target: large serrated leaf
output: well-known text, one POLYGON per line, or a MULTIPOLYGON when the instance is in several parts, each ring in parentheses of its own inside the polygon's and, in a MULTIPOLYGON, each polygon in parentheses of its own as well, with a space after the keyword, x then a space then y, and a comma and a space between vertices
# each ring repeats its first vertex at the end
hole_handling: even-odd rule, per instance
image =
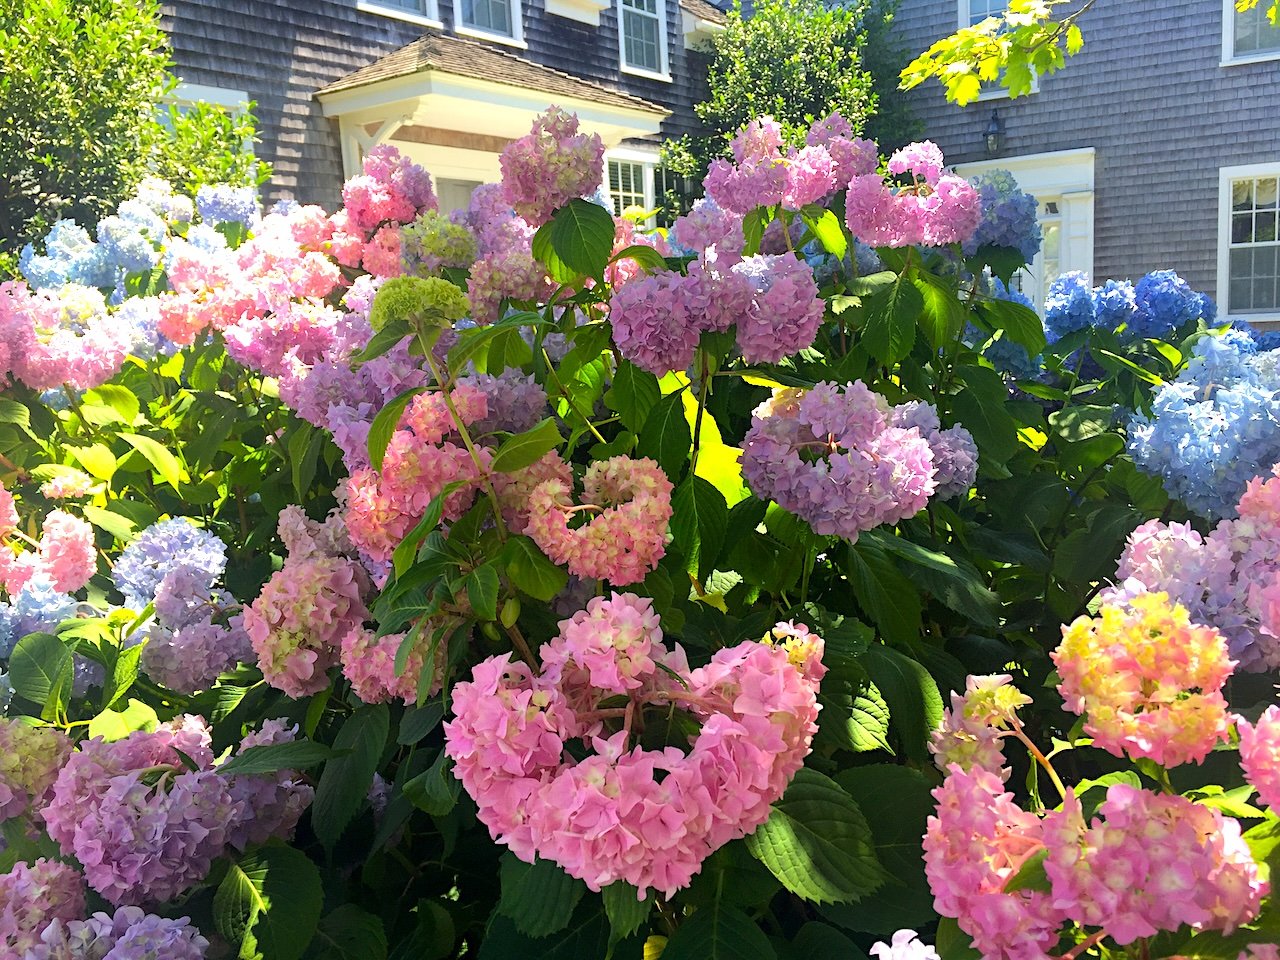
POLYGON ((13 649, 9 663, 9 679, 14 691, 20 696, 44 707, 52 708, 59 707, 69 698, 73 667, 73 655, 67 645, 56 636, 46 633, 34 633, 22 638, 13 649))
POLYGON ((222 776, 237 774, 244 775, 270 773, 282 770, 301 770, 317 765, 334 757, 334 750, 323 744, 306 740, 267 744, 248 748, 217 768, 222 776))
POLYGON ((617 413, 624 427, 636 434, 642 429, 651 410, 661 400, 661 390, 657 378, 652 374, 637 367, 628 361, 622 360, 618 365, 610 387, 604 394, 605 404, 617 413))
POLYGON ((685 557, 687 570, 704 579, 710 572, 723 544, 729 512, 724 496, 713 484, 703 478, 690 475, 677 489, 672 499, 673 514, 670 523, 670 530, 674 541, 685 557))
POLYGON ((855 801, 834 781, 818 773, 801 768, 782 799, 775 804, 769 820, 745 840, 749 851, 762 862, 789 891, 813 903, 835 903, 855 901, 879 888, 887 876, 875 853, 870 829, 855 801))
POLYGON ((505 473, 513 472, 529 466, 562 443, 563 439, 553 418, 546 418, 527 431, 510 437, 504 441, 495 454, 492 463, 492 470, 505 473))
POLYGON ((269 846, 247 853, 230 866, 214 897, 213 908, 215 925, 219 933, 238 948, 240 960, 299 960, 315 935, 323 903, 319 871, 305 854, 288 846, 269 846))
POLYGON ((935 681, 923 665, 898 651, 886 646, 874 646, 865 654, 864 663, 870 676, 888 704, 892 721, 901 739, 904 751, 910 759, 918 763, 927 763, 930 759, 927 744, 932 733, 942 721, 943 701, 935 681))
POLYGON ((498 911, 512 920, 521 933, 536 938, 541 938, 557 932, 568 926, 575 910, 586 891, 585 883, 572 877, 552 861, 541 860, 529 865, 509 852, 503 856, 500 869, 501 897, 497 907, 498 911))
POLYGON ((691 917, 683 921, 668 941, 662 953, 662 960, 776 960, 776 952, 760 928, 744 913, 718 901, 711 906, 699 910, 691 917))
POLYGON ((664 397, 652 408, 638 437, 637 456, 654 460, 674 483, 682 474, 691 450, 692 436, 685 414, 682 388, 664 397))
POLYGON ((364 801, 381 757, 389 732, 389 713, 385 705, 359 707, 344 723, 333 743, 335 756, 327 761, 319 781, 312 810, 312 822, 317 836, 327 847, 332 847, 364 801))
POLYGON ((874 296, 870 302, 866 323, 862 332, 862 342, 871 355, 885 365, 892 365, 906 357, 914 344, 918 320, 925 306, 925 301, 919 290, 905 277, 901 277, 885 291, 874 296))

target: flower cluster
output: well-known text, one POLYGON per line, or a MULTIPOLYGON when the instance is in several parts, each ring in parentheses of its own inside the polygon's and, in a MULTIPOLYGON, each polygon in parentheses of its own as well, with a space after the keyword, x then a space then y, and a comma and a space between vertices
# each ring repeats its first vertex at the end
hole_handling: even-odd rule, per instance
POLYGON ((423 698, 433 696, 442 689, 448 654, 449 635, 461 625, 455 617, 439 616, 425 619, 417 626, 413 635, 395 634, 380 636, 362 627, 353 628, 341 641, 341 658, 343 673, 361 700, 371 704, 399 700, 411 705, 419 702, 421 690, 423 698), (400 650, 405 642, 411 643, 400 670, 396 667, 400 650), (424 690, 424 673, 429 670, 424 690))
POLYGON ((1099 747, 1119 756, 1150 759, 1167 767, 1203 760, 1216 744, 1225 740, 1229 732, 1227 705, 1221 691, 1235 664, 1229 659, 1226 642, 1214 628, 1190 623, 1186 609, 1170 602, 1165 593, 1135 595, 1127 604, 1103 604, 1096 619, 1084 615, 1063 629, 1063 641, 1051 655, 1062 679, 1059 688, 1068 709, 1085 716, 1085 729, 1099 747))
POLYGON ((981 216, 980 194, 967 180, 944 172, 942 152, 930 141, 905 146, 890 157, 888 168, 889 176, 910 176, 910 182, 896 188, 874 171, 855 176, 849 184, 846 200, 846 224, 855 237, 873 247, 944 246, 969 240, 978 229, 981 216))
POLYGON ((81 390, 98 387, 119 371, 128 354, 132 336, 121 322, 119 313, 109 310, 101 293, 96 289, 80 286, 66 286, 55 292, 33 291, 22 281, 0 282, 0 338, 5 344, 0 350, 0 380, 11 377, 36 390, 46 390, 65 385, 81 390))
POLYGON ((474 458, 462 438, 448 406, 452 405, 463 425, 469 427, 488 417, 487 393, 478 387, 458 382, 445 394, 438 390, 417 395, 409 404, 388 444, 380 471, 367 466, 352 473, 347 484, 346 525, 354 543, 368 556, 379 561, 389 560, 396 546, 426 512, 431 502, 453 483, 458 485, 445 499, 442 517, 455 521, 469 508, 478 490, 483 486, 491 457, 489 449, 477 447, 474 458))
POLYGON ((0 822, 23 816, 42 805, 72 747, 69 737, 55 728, 30 726, 15 719, 0 719, 0 822))
POLYGON ((579 133, 579 118, 553 106, 535 120, 531 133, 512 142, 499 157, 504 195, 516 214, 533 226, 539 226, 547 221, 555 211, 573 199, 590 195, 602 181, 604 145, 599 135, 579 133))
POLYGON ((1120 557, 1116 585, 1105 596, 1123 598, 1147 592, 1164 592, 1187 609, 1192 621, 1213 625, 1227 638, 1231 655, 1245 670, 1262 671, 1280 666, 1280 524, 1280 478, 1253 478, 1236 507, 1237 519, 1220 521, 1206 537, 1187 524, 1150 521, 1133 530, 1120 557))
POLYGON ((1274 352, 1261 352, 1247 335, 1232 331, 1220 337, 1204 336, 1193 345, 1193 357, 1176 379, 1156 390, 1150 414, 1136 413, 1129 425, 1128 449, 1140 469, 1161 477, 1167 492, 1198 514, 1212 519, 1231 516, 1247 484, 1261 469, 1280 460, 1280 377, 1274 352))
MULTIPOLYGON (((937 490, 935 452, 917 427, 896 427, 887 401, 859 381, 840 386, 826 381, 810 390, 780 389, 756 411, 744 442, 743 477, 757 496, 771 499, 809 523, 817 533, 855 541, 859 533, 885 523, 894 523, 916 514, 937 490)), ((960 459, 950 481, 962 480, 960 459)), ((959 434, 954 434, 955 450, 960 452, 959 434)))
POLYGON ((799 625, 779 624, 763 642, 747 642, 718 652, 706 667, 690 671, 681 651, 666 649, 650 600, 615 593, 562 622, 557 636, 543 646, 541 675, 505 655, 488 659, 452 692, 455 719, 446 724, 446 750, 490 833, 523 860, 551 859, 595 891, 618 880, 669 894, 687 885, 706 857, 723 844, 752 832, 764 820, 807 754, 816 726, 818 683, 824 673, 821 640, 799 625), (680 710, 701 727, 684 751, 672 746, 658 751, 631 745, 630 721, 647 705, 680 710), (576 740, 592 752, 582 761, 570 760, 565 746, 576 740), (631 705, 621 710, 601 709, 602 702, 624 696, 631 705))
POLYGON ((1037 215, 1039 204, 1034 196, 1022 190, 1010 172, 1002 170, 994 170, 977 176, 970 181, 979 194, 981 214, 977 229, 963 244, 963 253, 973 255, 982 247, 1003 247, 1017 250, 1029 265, 1041 248, 1042 234, 1037 215))
POLYGON ((1209 297, 1197 293, 1173 271, 1164 270, 1147 274, 1135 285, 1126 280, 1107 280, 1102 286, 1091 286, 1089 276, 1079 271, 1064 273, 1052 282, 1046 297, 1044 319, 1046 332, 1051 342, 1080 330, 1095 329, 1117 332, 1126 341, 1146 339, 1169 340, 1177 332, 1200 320, 1211 323, 1217 310, 1209 297))
POLYGON ((924 401, 909 401, 892 408, 890 412, 890 426, 901 429, 917 429, 933 452, 934 478, 936 485, 935 496, 944 500, 964 495, 973 487, 978 472, 978 449, 969 431, 959 424, 946 429, 941 428, 936 408, 924 401))
MULTIPOLYGON (((258 597, 243 612, 243 626, 267 683, 295 699, 317 693, 330 683, 326 672, 338 663, 343 639, 370 616, 363 600, 370 584, 361 564, 341 553, 327 553, 312 540, 301 554, 290 554, 282 568, 267 581, 258 597)), ((294 519, 287 514, 280 525, 287 529, 294 519)))
POLYGON ((1275 812, 1280 812, 1280 708, 1274 705, 1267 708, 1255 723, 1250 723, 1241 718, 1237 718, 1237 728, 1239 733, 1241 764, 1246 777, 1257 791, 1259 800, 1275 812))
POLYGON ((780 124, 766 116, 747 124, 731 141, 732 162, 724 159, 713 159, 704 182, 707 195, 719 208, 742 217, 757 208, 780 205, 789 210, 798 210, 807 205, 820 202, 855 177, 874 171, 876 162, 875 144, 852 137, 850 125, 837 113, 815 123, 806 136, 806 145, 798 148, 786 146, 780 124))
POLYGON ((121 906, 112 914, 100 912, 85 920, 54 920, 42 932, 39 942, 25 954, 24 960, 79 960, 99 957, 108 960, 204 960, 209 943, 191 923, 190 918, 170 919, 147 913, 135 906, 121 906))
POLYGON ((942 724, 932 735, 930 749, 939 768, 946 772, 953 763, 966 770, 976 767, 1001 775, 1005 759, 1000 740, 1019 725, 1015 714, 1018 708, 1033 701, 1011 684, 1011 675, 993 676, 968 676, 964 695, 952 692, 950 709, 944 710, 942 724))
MULTIPOLYGON (((97 559, 93 530, 87 522, 62 510, 52 510, 44 519, 40 539, 34 549, 15 554, 7 544, 0 543, 0 582, 11 597, 16 597, 31 582, 47 582, 58 592, 64 594, 74 593, 84 587, 96 572, 97 559)), ((0 540, 8 539, 17 530, 11 495, 6 490, 0 511, 8 512, 9 517, 0 517, 0 540)))
POLYGON ((583 499, 587 502, 578 507, 572 503, 572 486, 564 477, 553 477, 538 484, 529 494, 526 532, 555 563, 566 564, 573 575, 586 579, 605 579, 618 586, 639 582, 655 567, 665 552, 667 528, 672 514, 672 484, 660 467, 649 459, 634 460, 621 456, 591 464, 583 479, 583 499), (597 513, 584 524, 576 527, 569 524, 574 513, 584 511, 597 513))
POLYGON ((72 867, 47 859, 40 859, 30 864, 19 860, 7 874, 0 875, 0 948, 6 958, 28 957, 27 951, 36 947, 43 929, 52 922, 73 920, 85 912, 85 897, 82 879, 72 867))

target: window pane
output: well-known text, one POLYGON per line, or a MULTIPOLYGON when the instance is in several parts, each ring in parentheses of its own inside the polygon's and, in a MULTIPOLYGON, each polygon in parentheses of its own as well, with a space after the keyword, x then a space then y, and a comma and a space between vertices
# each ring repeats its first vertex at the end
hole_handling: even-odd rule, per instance
POLYGON ((974 25, 991 16, 998 15, 1004 13, 1008 5, 1007 0, 969 0, 968 8, 970 25, 974 25))
POLYGON ((1258 208, 1275 208, 1277 204, 1278 183, 1277 179, 1260 179, 1255 182, 1255 196, 1254 205, 1258 208))
POLYGON ((1248 12, 1235 12, 1235 24, 1234 51, 1237 56, 1259 53, 1280 52, 1280 27, 1274 26, 1269 22, 1266 10, 1271 5, 1264 0, 1248 12))
POLYGON ((659 40, 659 26, 657 18, 637 12, 628 7, 624 7, 622 20, 624 39, 624 53, 626 65, 635 68, 658 72, 662 69, 659 40))
POLYGON ((622 0, 623 6, 640 11, 649 13, 655 16, 657 15, 657 0, 622 0))
POLYGON ((1233 215, 1231 243, 1246 243, 1251 242, 1253 238, 1252 229, 1253 223, 1251 214, 1247 213, 1233 215))
POLYGON ((508 0, 462 0, 462 20, 466 26, 507 36, 513 36, 510 6, 508 0))
POLYGON ((644 185, 644 164, 610 160, 608 164, 609 192, 615 215, 621 216, 628 207, 645 208, 644 185))
POLYGON ((425 13, 426 0, 375 0, 375 6, 389 7, 416 13, 425 13))

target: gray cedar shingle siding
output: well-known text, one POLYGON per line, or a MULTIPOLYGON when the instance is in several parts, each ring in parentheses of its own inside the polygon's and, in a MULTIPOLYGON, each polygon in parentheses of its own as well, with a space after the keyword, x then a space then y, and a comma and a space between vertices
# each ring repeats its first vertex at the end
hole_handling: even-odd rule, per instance
MULTIPOLYGON (((1080 21, 1087 41, 1084 50, 1056 75, 1041 79, 1039 93, 1016 100, 999 99, 975 103, 962 110, 946 103, 939 85, 932 82, 910 94, 927 133, 954 163, 986 159, 982 136, 994 107, 1006 126, 1006 156, 1095 147, 1095 278, 1136 278, 1155 268, 1174 268, 1197 289, 1216 296, 1219 167, 1280 160, 1280 61, 1221 67, 1222 0, 1101 0, 1080 21)), ((896 24, 913 54, 956 29, 957 0, 901 0, 896 24)))
MULTIPOLYGON (((342 181, 341 155, 335 122, 324 119, 312 93, 419 38, 430 29, 387 17, 358 11, 354 0, 171 0, 162 5, 165 26, 170 34, 176 73, 186 82, 247 91, 256 102, 262 141, 259 155, 274 166, 274 178, 264 191, 268 202, 283 196, 332 206, 338 198, 342 181)), ((518 53, 522 57, 661 105, 673 111, 662 127, 664 136, 677 136, 697 129, 691 105, 704 97, 707 57, 684 49, 681 14, 677 0, 666 0, 670 84, 619 72, 616 7, 603 11, 599 28, 546 13, 541 0, 523 0, 525 51, 494 44, 495 49, 518 53)), ((454 24, 452 0, 440 0, 440 17, 449 32, 454 24)))

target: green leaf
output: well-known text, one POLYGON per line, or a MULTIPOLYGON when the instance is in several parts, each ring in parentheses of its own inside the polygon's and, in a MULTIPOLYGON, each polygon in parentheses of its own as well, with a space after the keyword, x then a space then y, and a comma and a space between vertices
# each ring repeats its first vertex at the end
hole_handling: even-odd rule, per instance
POLYGON ((403 788, 404 796, 418 808, 432 816, 439 817, 447 815, 455 806, 460 793, 460 783, 452 771, 452 764, 446 753, 441 749, 430 768, 406 782, 403 788))
POLYGON ((550 561, 530 538, 522 536, 514 536, 509 538, 501 556, 506 564, 506 571, 512 583, 527 594, 545 602, 551 601, 567 584, 568 576, 566 572, 550 561))
POLYGON ((1088 405, 1076 405, 1050 414, 1048 420, 1057 434, 1065 440, 1073 443, 1088 440, 1111 431, 1116 418, 1115 409, 1110 406, 1088 405))
POLYGON ((250 747, 244 750, 217 768, 221 775, 239 774, 243 775, 271 773, 281 770, 302 770, 332 759, 336 752, 326 745, 308 740, 298 740, 250 747))
POLYGON ((869 531, 864 538, 906 562, 906 575, 950 608, 978 624, 995 625, 1000 602, 998 596, 985 585, 976 567, 966 561, 958 562, 946 554, 926 548, 903 538, 877 531, 869 531))
POLYGON ((900 276, 897 281, 885 291, 871 298, 866 323, 862 333, 862 341, 869 353, 881 363, 891 366, 906 357, 914 344, 918 319, 926 306, 920 291, 908 280, 900 276))
POLYGON ((692 437, 684 409, 683 388, 664 397, 652 408, 638 437, 637 456, 654 460, 672 480, 681 477, 691 451, 692 437))
POLYGON ((605 393, 603 399, 608 408, 618 413, 620 420, 628 430, 637 433, 642 429, 651 410, 661 400, 661 391, 656 376, 637 367, 628 361, 620 360, 610 387, 605 393))
POLYGON ((25 430, 30 426, 30 413, 27 407, 18 401, 0 397, 0 423, 9 423, 14 424, 25 430))
POLYGON ((417 387, 404 392, 395 398, 378 412, 370 426, 367 441, 371 467, 380 472, 387 448, 405 410, 414 397, 426 391, 427 387, 417 387))
POLYGON ((322 918, 313 943, 310 960, 385 960, 387 953, 387 936, 381 919, 351 903, 345 903, 322 918))
POLYGON ((238 945, 240 960, 299 960, 315 935, 324 902, 319 871, 305 854, 289 846, 267 846, 246 854, 230 866, 214 897, 213 908, 215 927, 233 946, 238 945))
POLYGON ((126 387, 114 384, 105 384, 92 390, 86 391, 81 402, 81 408, 87 421, 100 425, 117 422, 131 427, 139 415, 140 405, 138 398, 126 387))
POLYGON ((550 222, 549 239, 551 248, 566 266, 583 276, 600 277, 608 263, 613 249, 616 228, 612 215, 602 207, 585 199, 573 199, 564 207, 557 211, 550 222))
POLYGON ((848 239, 841 226, 839 219, 832 210, 818 208, 811 210, 807 208, 801 211, 802 220, 827 252, 839 260, 843 260, 848 250, 848 239))
POLYGON ((152 466, 165 482, 177 491, 185 478, 185 472, 176 457, 156 440, 142 435, 130 433, 119 433, 118 436, 136 449, 152 466))
POLYGON ((1049 852, 1047 848, 1038 851, 1027 858, 1017 872, 1004 884, 1003 893, 1013 893, 1021 891, 1032 891, 1046 893, 1051 892, 1052 886, 1045 870, 1045 862, 1049 852))
POLYGON ((931 273, 922 272, 912 282, 922 298, 922 308, 920 314, 920 325, 933 349, 941 349, 956 340, 965 324, 965 310, 955 291, 931 273))
POLYGON ((745 840, 748 850, 761 861, 788 890, 809 902, 824 903, 855 901, 879 888, 887 877, 875 854, 869 827, 854 800, 834 781, 814 771, 801 768, 781 800, 775 803, 769 820, 745 840))
POLYGON ((365 348, 353 358, 356 363, 365 363, 387 353, 410 335, 410 328, 407 319, 396 319, 386 323, 383 328, 375 333, 365 348))
POLYGON ((97 479, 108 481, 112 478, 118 467, 118 460, 104 444, 93 444, 85 447, 69 446, 65 449, 78 461, 85 470, 97 479))
POLYGON ((442 722, 446 708, 446 704, 438 699, 427 704, 406 710, 401 719, 397 736, 397 744, 409 745, 418 743, 436 728, 442 722))
POLYGON ((898 765, 878 764, 848 769, 837 775, 836 780, 855 800, 870 826, 877 855, 892 880, 856 905, 843 904, 824 907, 821 912, 830 919, 851 930, 886 937, 901 929, 922 927, 934 918, 933 897, 926 877, 921 840, 936 805, 930 792, 934 781, 918 770, 898 765))
POLYGON ((312 487, 316 474, 319 455, 323 447, 323 435, 310 424, 304 423, 295 430, 288 440, 288 451, 293 488, 299 503, 303 502, 312 492, 312 487))
POLYGON ((67 645, 55 635, 44 633, 33 633, 19 640, 11 654, 9 664, 9 680, 15 692, 27 700, 52 710, 63 708, 69 699, 73 673, 73 655, 67 645))
POLYGON ((689 476, 676 490, 672 499, 673 514, 670 523, 670 530, 674 541, 684 555, 687 569, 703 579, 709 574, 723 544, 729 513, 725 498, 714 485, 698 476, 689 476))
POLYGON ((977 307, 978 311, 994 329, 1002 331, 1008 339, 1024 347, 1033 358, 1043 352, 1047 344, 1042 320, 1031 308, 1013 301, 1001 299, 991 299, 980 302, 977 307))
POLYGON ((510 918, 521 933, 538 939, 565 929, 569 924, 576 908, 586 891, 583 881, 571 877, 558 865, 548 860, 538 860, 531 866, 509 852, 502 856, 500 872, 501 896, 497 906, 498 912, 510 918))
POLYGON ((892 648, 884 646, 872 646, 864 658, 864 663, 873 681, 889 706, 892 721, 898 732, 905 752, 910 759, 921 764, 931 762, 927 744, 932 733, 942 722, 943 701, 934 678, 923 665, 892 648))
POLYGON ((1003 463, 1012 457, 1020 447, 1017 423, 1007 409, 1008 389, 1000 375, 994 369, 978 366, 961 366, 956 370, 957 377, 969 388, 952 397, 953 412, 957 420, 972 434, 981 454, 985 460, 1003 463))
POLYGON ((844 552, 844 569, 855 598, 882 636, 898 645, 909 645, 919 637, 922 629, 921 608, 918 591, 875 543, 860 539, 859 543, 848 546, 844 552))
POLYGON ((138 676, 140 659, 146 643, 137 643, 130 647, 115 649, 114 662, 106 679, 102 701, 103 709, 111 708, 131 689, 138 676))
POLYGON ((662 960, 776 960, 776 952, 768 939, 754 921, 741 911, 717 901, 711 907, 704 907, 682 922, 668 941, 661 955, 662 960))
POLYGON ((500 585, 497 569, 491 561, 477 567, 466 576, 463 581, 469 602, 476 617, 483 621, 492 621, 497 619, 497 597, 500 585))
POLYGON ((326 762, 318 784, 312 809, 312 821, 317 837, 331 849, 364 801, 381 757, 389 732, 389 713, 385 705, 359 707, 345 722, 338 733, 333 744, 335 755, 326 762))
POLYGON ((972 946, 971 938, 958 927, 956 920, 949 918, 942 918, 939 922, 935 944, 935 948, 941 960, 984 960, 981 953, 972 946))
POLYGON ((883 698, 873 684, 865 683, 856 687, 849 684, 833 685, 825 682, 819 699, 823 705, 822 723, 819 728, 819 735, 834 736, 844 748, 854 752, 867 752, 882 750, 890 754, 894 752, 887 739, 890 725, 890 711, 883 698))
POLYGON ((654 900, 651 895, 641 899, 635 887, 623 881, 616 881, 602 889, 601 893, 605 911, 610 923, 611 931, 611 942, 615 943, 624 940, 639 931, 646 922, 652 910, 654 900))
POLYGON ((667 266, 665 258, 653 247, 646 244, 632 244, 611 257, 609 263, 616 263, 620 261, 630 259, 647 271, 652 272, 659 270, 665 270, 667 266))
MULTIPOLYGON (((609 924, 599 900, 595 897, 584 900, 565 928, 542 938, 535 939, 521 933, 510 918, 496 910, 492 914, 479 949, 477 960, 576 960, 603 960, 609 953, 609 924)), ((635 949, 628 956, 639 959, 639 950, 635 949)))
POLYGON ((563 439, 553 418, 548 417, 529 430, 510 437, 504 441, 495 454, 492 463, 492 469, 497 472, 508 473, 523 469, 534 463, 547 453, 563 443, 563 439))
POLYGON ((89 739, 100 737, 107 742, 113 742, 121 739, 138 730, 154 731, 160 722, 154 709, 141 701, 131 698, 125 711, 105 710, 89 722, 87 732, 89 739))

